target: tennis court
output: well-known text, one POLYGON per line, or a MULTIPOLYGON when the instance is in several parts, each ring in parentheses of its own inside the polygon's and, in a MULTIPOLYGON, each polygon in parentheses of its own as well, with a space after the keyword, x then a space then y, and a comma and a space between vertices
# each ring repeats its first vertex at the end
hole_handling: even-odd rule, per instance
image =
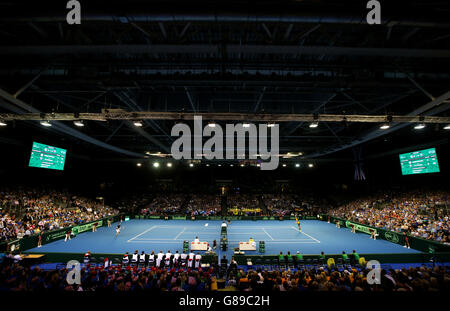
MULTIPOLYGON (((229 249, 225 252, 216 249, 217 254, 231 256, 235 247, 242 241, 248 241, 251 236, 256 242, 265 241, 266 247, 266 254, 274 254, 299 251, 304 254, 318 254, 322 251, 328 254, 338 254, 343 251, 350 252, 354 249, 361 253, 415 253, 419 252, 384 240, 371 240, 367 234, 359 233, 355 234, 346 228, 337 228, 334 224, 313 220, 305 220, 301 222, 303 232, 299 232, 295 221, 272 221, 232 221, 228 228, 229 249)), ((80 234, 69 241, 60 240, 29 250, 33 252, 54 252, 83 253, 89 250, 94 253, 119 253, 139 251, 151 252, 182 251, 184 240, 193 241, 197 235, 200 241, 209 242, 212 246, 212 241, 216 240, 219 246, 221 221, 159 220, 131 220, 122 223, 122 229, 120 235, 115 237, 115 224, 111 227, 101 227, 95 232, 88 232, 80 234)), ((246 254, 258 254, 258 251, 247 251, 246 254)))

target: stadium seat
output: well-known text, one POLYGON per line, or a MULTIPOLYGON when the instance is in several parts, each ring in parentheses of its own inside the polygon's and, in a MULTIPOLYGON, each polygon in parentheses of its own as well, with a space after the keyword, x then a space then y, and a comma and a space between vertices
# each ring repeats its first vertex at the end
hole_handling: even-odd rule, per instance
POLYGON ((258 257, 255 261, 256 268, 262 268, 263 264, 263 259, 262 257, 258 257))
POLYGON ((270 258, 268 258, 264 260, 264 269, 271 270, 272 266, 272 262, 270 258))
POLYGON ((271 262, 271 268, 273 269, 278 268, 278 260, 277 258, 273 258, 270 262, 271 262))
POLYGON ((279 268, 283 269, 286 268, 286 257, 285 257, 282 259, 284 260, 278 259, 277 263, 279 267, 279 268))

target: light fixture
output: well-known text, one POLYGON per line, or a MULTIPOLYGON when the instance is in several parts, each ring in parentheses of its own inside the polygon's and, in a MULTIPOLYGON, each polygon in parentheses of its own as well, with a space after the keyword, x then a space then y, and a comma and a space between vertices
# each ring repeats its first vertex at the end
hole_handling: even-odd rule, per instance
POLYGON ((39 122, 41 123, 40 124, 43 126, 47 127, 51 127, 53 125, 48 121, 43 120, 39 122))
POLYGON ((384 123, 380 126, 381 131, 382 130, 385 130, 390 128, 390 123, 391 123, 393 119, 392 115, 387 115, 386 120, 388 121, 384 123))
POLYGON ((206 164, 207 167, 211 166, 209 165, 211 164, 206 164))
POLYGON ((414 129, 419 130, 425 128, 425 124, 424 123, 420 123, 416 125, 415 124, 414 129))
POLYGON ((84 125, 83 120, 75 120, 74 123, 75 126, 80 127, 84 127, 84 125))
POLYGON ((241 167, 244 167, 244 164, 240 164, 241 167))
POLYGON ((310 163, 308 165, 309 169, 310 168, 314 167, 314 164, 310 163))
POLYGON ((313 120, 315 120, 311 123, 310 123, 309 127, 312 128, 317 128, 319 124, 318 119, 318 115, 316 112, 313 116, 313 120))
POLYGON ((195 165, 192 163, 190 163, 189 166, 192 167, 195 165))
POLYGON ((300 167, 300 165, 301 164, 297 163, 296 162, 295 167, 299 168, 297 167, 300 167))
POLYGON ((218 167, 221 167, 221 164, 218 164, 218 167))
POLYGON ((286 164, 282 164, 283 168, 284 167, 288 166, 286 164))
POLYGON ((230 167, 233 167, 235 165, 231 164, 230 163, 230 167))
POLYGON ((262 165, 258 163, 256 166, 259 167, 262 165))
POLYGON ((243 123, 243 127, 245 128, 249 128, 250 126, 250 124, 248 123, 243 123))
POLYGON ((140 121, 135 121, 133 122, 134 126, 138 127, 142 127, 143 125, 144 124, 140 121))
POLYGON ((7 123, 4 121, 0 120, 0 126, 5 127, 3 126, 7 126, 7 123))
POLYGON ((216 125, 216 123, 211 121, 211 122, 208 123, 208 126, 212 128, 214 128, 216 125))
POLYGON ((443 127, 445 128, 442 129, 449 130, 450 130, 450 124, 449 124, 443 127))
POLYGON ((275 125, 275 123, 269 123, 268 122, 267 127, 274 127, 275 125))
POLYGON ((314 122, 313 122, 308 126, 311 128, 317 128, 318 126, 318 122, 316 121, 314 122))
POLYGON ((136 163, 137 167, 141 167, 142 165, 142 163, 137 163, 137 165, 136 163))
POLYGON ((168 162, 167 165, 167 167, 172 167, 172 163, 170 162, 168 162))

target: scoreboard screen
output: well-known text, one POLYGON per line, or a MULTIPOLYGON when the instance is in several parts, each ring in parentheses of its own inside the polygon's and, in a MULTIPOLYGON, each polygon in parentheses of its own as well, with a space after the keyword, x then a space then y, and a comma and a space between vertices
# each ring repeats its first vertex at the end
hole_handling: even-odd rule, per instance
POLYGON ((29 167, 33 167, 50 169, 59 170, 64 170, 65 161, 67 150, 35 142, 33 144, 29 163, 29 167))
POLYGON ((399 154, 400 159, 402 174, 405 175, 418 174, 429 173, 433 173, 440 172, 437 156, 435 148, 431 148, 429 149, 421 150, 409 153, 399 154))

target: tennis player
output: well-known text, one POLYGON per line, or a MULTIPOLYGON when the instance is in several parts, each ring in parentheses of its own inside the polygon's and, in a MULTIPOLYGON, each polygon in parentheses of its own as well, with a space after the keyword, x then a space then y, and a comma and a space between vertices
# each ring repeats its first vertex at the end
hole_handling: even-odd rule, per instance
POLYGON ((296 215, 296 220, 299 232, 301 232, 301 225, 299 220, 296 215))
POLYGON ((121 228, 121 224, 119 223, 116 228, 116 233, 115 237, 117 237, 120 233, 121 228))

